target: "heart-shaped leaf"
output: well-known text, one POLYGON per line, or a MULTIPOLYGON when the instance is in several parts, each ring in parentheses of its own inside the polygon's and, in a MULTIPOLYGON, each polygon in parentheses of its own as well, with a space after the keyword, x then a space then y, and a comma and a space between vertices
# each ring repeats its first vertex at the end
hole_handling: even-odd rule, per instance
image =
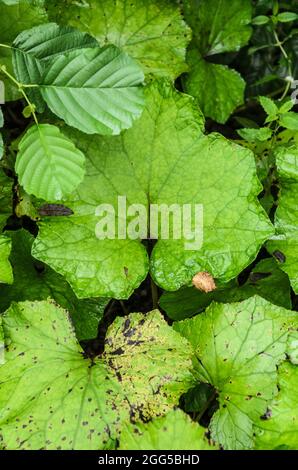
POLYGON ((133 314, 124 318, 117 318, 107 333, 103 355, 92 360, 86 357, 75 338, 73 329, 66 312, 51 302, 26 302, 12 305, 5 315, 1 317, 6 347, 5 362, 0 368, 0 445, 5 449, 103 449, 119 436, 122 425, 130 420, 148 419, 165 413, 178 403, 180 395, 186 391, 192 383, 191 366, 191 348, 187 341, 170 328, 157 310, 148 314, 133 314))
MULTIPOLYGON (((146 108, 140 120, 129 130, 119 137, 86 136, 70 129, 63 129, 85 153, 88 161, 86 178, 75 194, 63 203, 74 212, 70 217, 45 217, 39 222, 40 231, 33 248, 33 255, 48 264, 66 277, 79 297, 97 296, 127 298, 146 276, 148 269, 148 258, 144 245, 140 243, 142 234, 136 240, 130 238, 98 239, 95 231, 100 218, 96 215, 97 207, 102 204, 110 204, 115 212, 116 222, 122 216, 118 210, 119 196, 126 196, 127 205, 141 204, 146 210, 154 204, 170 206, 177 203, 181 209, 184 204, 203 205, 203 247, 187 249, 185 237, 182 233, 180 239, 160 239, 154 248, 151 257, 151 273, 157 283, 166 290, 175 290, 189 282, 197 271, 209 271, 214 277, 227 281, 234 277, 255 258, 260 246, 272 233, 271 224, 256 198, 261 188, 256 176, 255 164, 252 152, 230 142, 215 133, 204 137, 202 131, 203 119, 193 99, 176 91, 166 82, 152 84, 146 91, 146 108)), ((128 230, 129 223, 123 229, 128 230)))
POLYGON ((219 408, 213 416, 210 424, 211 436, 226 449, 250 449, 253 445, 253 423, 258 420, 266 411, 268 404, 277 393, 277 366, 285 357, 287 347, 288 333, 292 327, 297 329, 298 325, 296 313, 273 305, 261 298, 256 296, 241 303, 225 304, 213 304, 203 313, 192 318, 175 324, 174 328, 191 342, 195 350, 197 359, 196 368, 198 379, 202 382, 211 384, 217 391, 219 408))

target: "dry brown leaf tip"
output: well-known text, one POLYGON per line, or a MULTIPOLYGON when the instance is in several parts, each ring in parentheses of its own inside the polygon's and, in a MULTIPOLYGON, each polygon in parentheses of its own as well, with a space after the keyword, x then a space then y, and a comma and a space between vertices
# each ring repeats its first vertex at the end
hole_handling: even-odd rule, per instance
POLYGON ((194 287, 206 293, 210 292, 216 289, 216 285, 214 279, 210 273, 206 272, 199 272, 193 277, 192 281, 192 285, 193 283, 194 287))

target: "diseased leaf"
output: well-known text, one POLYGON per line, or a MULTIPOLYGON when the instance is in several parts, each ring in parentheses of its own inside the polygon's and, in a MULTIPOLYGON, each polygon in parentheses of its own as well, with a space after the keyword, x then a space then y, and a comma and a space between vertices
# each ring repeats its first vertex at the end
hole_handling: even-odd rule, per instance
POLYGON ((272 233, 271 225, 256 198, 261 189, 257 179, 253 155, 247 150, 228 141, 216 134, 202 136, 202 118, 192 98, 175 91, 167 82, 153 83, 146 91, 146 109, 141 118, 132 128, 116 138, 95 136, 91 138, 70 129, 63 129, 86 155, 88 161, 86 178, 75 194, 61 203, 72 210, 74 214, 67 217, 43 218, 39 224, 40 231, 33 248, 33 255, 66 277, 79 297, 98 296, 120 298, 127 298, 146 276, 148 269, 148 256, 140 240, 123 239, 97 239, 95 233, 96 226, 100 219, 96 214, 96 207, 103 203, 112 204, 118 221, 118 196, 127 195, 127 205, 142 204, 146 208, 151 204, 203 204, 204 212, 204 241, 201 249, 185 249, 186 238, 181 234, 181 239, 160 239, 154 248, 151 257, 151 273, 156 283, 166 290, 176 290, 183 285, 188 284, 198 271, 206 271, 225 282, 234 277, 254 259, 261 245, 272 233), (241 181, 241 193, 238 187, 241 181))
POLYGON ((291 309, 292 305, 291 300, 291 290, 288 276, 278 267, 277 262, 273 259, 263 259, 254 267, 248 276, 247 280, 243 285, 239 286, 238 282, 234 280, 226 284, 217 287, 217 289, 209 293, 203 293, 193 287, 185 287, 176 292, 165 292, 161 297, 159 303, 161 307, 172 320, 182 320, 204 310, 213 301, 226 303, 229 302, 238 302, 246 299, 254 295, 258 295, 275 304, 285 308, 291 309))
POLYGON ((213 64, 200 57, 197 49, 192 49, 188 52, 187 59, 190 69, 189 73, 184 80, 185 90, 197 99, 200 106, 205 116, 209 117, 221 123, 225 123, 235 108, 243 103, 244 97, 245 83, 239 73, 223 65, 213 64), (228 94, 225 92, 229 90, 228 94))
MULTIPOLYGON (((12 268, 9 261, 9 256, 11 249, 11 241, 6 237, 1 235, 0 238, 0 283, 11 284, 13 283, 13 275, 12 268)), ((1 295, 3 295, 2 292, 2 285, 1 288, 1 295)))
POLYGON ((211 450, 215 448, 208 441, 205 435, 205 429, 196 423, 191 421, 188 415, 177 409, 169 413, 164 417, 155 419, 149 423, 145 424, 128 424, 124 428, 121 433, 119 450, 200 450, 211 450))
MULTIPOLYGON (((61 27, 54 23, 47 23, 21 32, 14 41, 12 45, 13 61, 13 66, 16 78, 23 84, 40 84, 42 76, 47 66, 47 61, 51 60, 68 51, 77 50, 83 48, 94 47, 98 45, 95 39, 88 35, 69 27, 61 27)), ((26 89, 27 94, 31 100, 37 107, 38 111, 42 112, 45 108, 45 104, 38 88, 34 89, 26 89)))
POLYGON ((19 144, 19 151, 17 157, 15 168, 19 178, 20 183, 28 193, 49 201, 59 200, 75 190, 75 189, 83 179, 85 171, 85 158, 82 152, 75 147, 71 140, 64 136, 56 126, 47 124, 39 124, 31 127, 25 134, 19 144))
POLYGON ((38 300, 54 299, 58 304, 69 311, 75 328, 77 338, 80 340, 85 340, 97 337, 98 324, 103 315, 104 309, 107 304, 108 300, 99 298, 79 300, 75 295, 66 281, 58 274, 42 263, 35 259, 31 255, 31 249, 34 239, 29 233, 23 230, 13 232, 6 232, 8 242, 12 243, 12 251, 10 257, 10 261, 13 267, 14 279, 13 286, 1 286, 0 307, 0 312, 5 311, 13 301, 15 302, 27 300, 33 301, 38 300))
POLYGON ((205 312, 193 318, 179 323, 175 323, 174 328, 190 341, 194 348, 196 358, 195 362, 197 376, 199 381, 211 384, 218 392, 219 409, 214 414, 210 423, 211 437, 226 449, 250 449, 253 445, 253 423, 266 412, 268 404, 277 395, 277 373, 276 366, 284 359, 287 346, 288 332, 293 328, 297 329, 298 324, 296 312, 292 312, 273 305, 257 296, 240 303, 235 303, 226 305, 213 303, 205 312))
POLYGON ((185 62, 185 50, 192 33, 183 20, 178 6, 172 0, 132 0, 128 1, 118 0, 90 0, 86 3, 73 2, 69 0, 46 1, 50 18, 58 23, 67 24, 78 28, 94 36, 102 46, 111 43, 121 48, 141 64, 144 72, 149 75, 174 79, 187 69, 185 62))
POLYGON ((132 314, 128 317, 116 319, 108 331, 105 343, 106 349, 102 356, 91 360, 85 357, 75 338, 73 330, 65 311, 48 301, 42 302, 13 304, 2 318, 6 346, 5 363, 0 368, 0 432, 2 449, 103 449, 111 445, 111 440, 118 438, 122 425, 131 419, 137 421, 144 417, 149 419, 169 411, 178 402, 180 395, 192 384, 190 345, 168 326, 157 310, 145 316, 141 314, 132 314))
POLYGON ((298 150, 296 144, 291 144, 289 147, 283 146, 277 148, 276 152, 276 162, 278 173, 279 182, 281 187, 280 192, 278 206, 275 216, 276 235, 273 240, 268 243, 268 248, 270 251, 280 263, 280 268, 286 272, 290 278, 291 284, 295 292, 298 293, 298 239, 297 216, 298 180, 298 150))
POLYGON ((143 73, 137 63, 125 53, 113 46, 102 48, 97 47, 75 50, 54 58, 49 62, 42 78, 41 93, 51 110, 68 124, 88 134, 118 134, 124 129, 131 127, 135 119, 139 118, 144 106, 142 90, 140 86, 144 79, 143 73))
POLYGON ((271 450, 278 449, 296 450, 298 446, 298 398, 297 393, 298 371, 298 367, 286 362, 279 367, 278 374, 278 379, 279 391, 277 397, 268 406, 266 413, 255 423, 256 443, 255 448, 259 450, 263 450, 267 449, 271 450))

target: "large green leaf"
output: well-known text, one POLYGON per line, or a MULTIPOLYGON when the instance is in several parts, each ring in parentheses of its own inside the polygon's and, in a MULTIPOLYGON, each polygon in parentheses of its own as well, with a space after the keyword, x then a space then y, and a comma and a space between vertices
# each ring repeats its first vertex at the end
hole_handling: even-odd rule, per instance
POLYGON ((3 449, 101 449, 110 445, 110 441, 117 438, 123 424, 131 419, 137 421, 143 418, 148 419, 167 412, 178 403, 180 395, 191 385, 191 346, 168 326, 158 311, 147 314, 132 314, 128 317, 116 319, 108 331, 103 355, 92 360, 86 357, 77 342, 66 311, 49 302, 26 302, 12 305, 2 319, 6 347, 5 364, 0 367, 0 440, 3 449))
POLYGON ((297 394, 298 372, 298 367, 286 362, 279 367, 278 376, 279 393, 272 403, 268 407, 265 414, 256 423, 255 431, 256 435, 256 449, 260 450, 269 449, 280 449, 297 450, 298 446, 298 398, 297 394))
POLYGON ((244 300, 254 295, 258 295, 275 304, 286 308, 291 309, 292 305, 291 300, 291 290, 288 277, 284 272, 280 270, 275 259, 262 259, 252 270, 249 275, 247 280, 243 285, 239 286, 236 279, 219 287, 214 291, 207 293, 200 291, 194 287, 185 287, 176 292, 165 292, 161 297, 159 303, 161 307, 172 320, 182 320, 204 310, 213 300, 219 302, 236 302, 244 300))
MULTIPOLYGON (((0 238, 0 284, 4 283, 7 284, 12 284, 13 282, 13 274, 11 265, 8 258, 11 250, 11 241, 6 237, 1 235, 0 238)), ((2 294, 2 285, 1 287, 1 296, 2 294)))
POLYGON ((249 41, 251 30, 250 24, 252 8, 250 0, 202 0, 184 0, 184 12, 186 20, 193 30, 193 38, 192 45, 187 57, 187 62, 189 66, 189 73, 184 80, 184 87, 187 92, 196 97, 205 115, 221 123, 225 123, 236 107, 243 103, 244 97, 245 82, 237 72, 225 66, 212 63, 204 59, 216 54, 238 50, 249 41))
POLYGON ((266 411, 268 404, 277 393, 277 375, 276 366, 284 359, 287 347, 288 331, 298 326, 297 314, 271 304, 263 299, 256 296, 240 303, 228 304, 212 304, 205 312, 193 318, 175 324, 174 328, 191 342, 195 350, 197 375, 199 381, 211 384, 217 390, 219 407, 213 416, 210 424, 211 436, 226 449, 250 449, 253 445, 253 422, 257 421, 266 411))
POLYGON ((177 5, 172 0, 132 0, 128 1, 118 0, 90 0, 80 3, 68 0, 46 1, 50 18, 58 23, 67 24, 74 26, 95 36, 101 45, 112 43, 123 49, 130 55, 140 62, 145 73, 159 77, 164 76, 174 79, 186 70, 185 57, 185 50, 192 33, 183 20, 177 5))
POLYGON ((5 311, 13 301, 36 300, 45 300, 49 297, 53 299, 61 306, 69 311, 79 340, 86 340, 97 336, 98 323, 102 317, 104 309, 108 301, 101 298, 78 300, 69 285, 61 276, 42 263, 38 261, 31 256, 31 249, 34 237, 24 230, 20 230, 13 232, 7 232, 8 241, 12 242, 12 251, 10 257, 10 261, 13 267, 14 279, 13 286, 1 286, 0 305, 0 312, 5 311))
POLYGON ((288 147, 284 146, 278 148, 276 152, 276 163, 278 171, 278 175, 280 186, 280 192, 278 206, 275 216, 276 235, 274 240, 268 243, 268 248, 280 263, 280 268, 284 270, 289 276, 294 291, 298 294, 298 226, 297 209, 298 187, 298 149, 295 143, 288 147))
POLYGON ((4 172, 0 166, 0 231, 2 231, 6 224, 8 217, 12 215, 13 207, 13 197, 12 190, 13 180, 7 177, 4 172))
POLYGON ((113 46, 109 46, 102 48, 97 47, 75 50, 54 58, 49 62, 42 78, 41 93, 51 110, 68 124, 88 134, 98 133, 103 134, 118 134, 124 129, 131 127, 134 120, 139 117, 144 107, 143 94, 141 87, 144 77, 139 65, 125 53, 113 46))
POLYGON ((121 434, 119 450, 181 450, 210 450, 214 448, 208 441, 205 435, 206 430, 196 423, 192 422, 188 415, 177 409, 160 418, 155 419, 149 423, 145 424, 134 424, 130 423, 122 430, 121 434))
POLYGON ((33 248, 34 255, 65 276, 79 297, 97 296, 127 298, 145 277, 148 271, 147 253, 139 240, 123 239, 97 239, 94 231, 100 218, 94 214, 99 204, 106 203, 112 204, 117 218, 118 196, 127 196, 127 205, 139 203, 147 208, 149 204, 204 204, 204 242, 201 249, 186 249, 184 238, 179 239, 159 240, 153 250, 151 258, 151 273, 155 281, 166 290, 176 290, 181 286, 189 283, 196 272, 204 270, 225 281, 234 277, 254 259, 261 245, 272 233, 271 224, 257 200, 261 188, 256 176, 254 159, 251 152, 230 142, 216 134, 204 137, 202 133, 202 117, 191 98, 176 91, 166 82, 152 84, 146 91, 146 108, 140 120, 129 130, 118 137, 87 136, 70 129, 64 130, 87 156, 87 175, 75 194, 63 203, 75 213, 69 217, 43 218, 39 224, 40 231, 33 248))
MULTIPOLYGON (((0 43, 3 44, 12 45, 12 43, 18 34, 25 30, 37 25, 47 22, 47 15, 44 6, 44 0, 22 0, 9 4, 8 3, 0 2, 0 43)), ((6 80, 5 76, 0 73, 1 80, 4 80, 5 86, 5 95, 6 101, 14 100, 21 97, 17 89, 10 80, 6 80)), ((13 73, 12 66, 12 55, 10 49, 0 47, 0 64, 6 66, 9 72, 13 73)))
MULTIPOLYGON (((61 27, 54 23, 42 24, 31 29, 21 32, 14 41, 12 45, 13 61, 13 66, 16 78, 23 84, 40 84, 42 76, 46 68, 48 60, 53 59, 63 53, 82 48, 94 47, 98 45, 97 41, 90 36, 70 27, 61 27)), ((37 106, 39 111, 44 111, 45 104, 40 94, 39 89, 26 89, 27 94, 33 103, 37 106)))
POLYGON ((221 123, 225 123, 235 108, 243 103, 244 97, 245 83, 240 74, 234 70, 226 66, 208 62, 199 56, 197 49, 192 49, 187 53, 188 62, 190 69, 189 74, 185 77, 184 82, 185 88, 188 93, 197 98, 199 104, 205 116, 210 117, 221 123))
POLYGON ((19 151, 17 156, 15 168, 19 178, 20 183, 28 193, 44 199, 48 201, 53 201, 61 199, 76 189, 83 179, 85 171, 85 158, 83 153, 75 147, 71 141, 61 133, 58 127, 47 124, 41 124, 30 127, 21 140, 19 144, 19 151))
POLYGON ((248 42, 252 31, 250 24, 252 11, 251 0, 212 0, 212 2, 205 0, 183 0, 184 12, 185 19, 192 28, 193 32, 194 42, 197 47, 203 56, 208 56, 225 52, 237 51, 248 42))

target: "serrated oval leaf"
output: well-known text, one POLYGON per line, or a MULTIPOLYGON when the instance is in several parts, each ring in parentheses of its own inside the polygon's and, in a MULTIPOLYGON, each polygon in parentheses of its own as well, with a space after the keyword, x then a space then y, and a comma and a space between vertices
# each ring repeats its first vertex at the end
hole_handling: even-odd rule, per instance
POLYGON ((58 200, 70 193, 76 188, 83 179, 85 171, 84 166, 85 162, 85 158, 83 154, 68 138, 64 136, 56 126, 45 124, 31 126, 25 134, 20 143, 15 168, 19 178, 20 183, 28 193, 44 199, 50 201, 58 200))
MULTIPOLYGON (((47 61, 65 52, 75 50, 82 48, 94 47, 98 45, 97 41, 90 36, 70 27, 61 27, 54 23, 42 24, 31 29, 21 32, 14 41, 12 45, 12 50, 13 66, 16 78, 23 84, 40 84, 42 76, 45 70, 47 61)), ((37 107, 38 111, 43 111, 45 106, 44 100, 41 97, 39 89, 34 88, 25 90, 31 100, 37 107)))
POLYGON ((156 416, 164 414, 177 405, 180 397, 193 383, 191 355, 191 348, 188 342, 169 326, 157 310, 146 315, 136 313, 123 318, 118 317, 107 332, 104 353, 92 360, 86 357, 76 339, 66 311, 58 307, 53 301, 15 303, 1 318, 6 348, 4 364, 0 366, 0 446, 5 449, 68 449, 103 449, 119 436, 122 425, 130 420, 137 422, 144 418, 148 420, 156 416))
POLYGON ((41 93, 51 110, 68 124, 88 134, 118 134, 124 129, 131 127, 134 120, 140 116, 144 106, 143 93, 140 86, 143 82, 144 78, 142 71, 135 61, 119 49, 113 46, 108 46, 104 48, 90 48, 73 51, 55 58, 47 68, 42 80, 41 93))

